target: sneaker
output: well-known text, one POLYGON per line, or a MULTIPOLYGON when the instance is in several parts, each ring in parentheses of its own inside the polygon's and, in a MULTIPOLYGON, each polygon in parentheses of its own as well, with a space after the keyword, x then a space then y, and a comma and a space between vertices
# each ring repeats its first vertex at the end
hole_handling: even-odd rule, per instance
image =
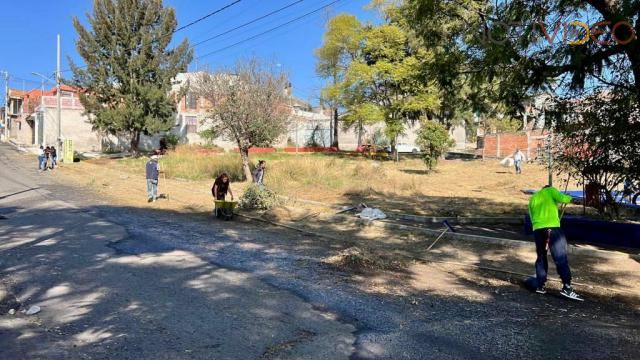
POLYGON ((561 295, 573 300, 581 301, 585 301, 584 300, 581 296, 576 293, 570 285, 564 285, 561 291, 560 292, 561 295))
POLYGON ((153 200, 153 198, 148 198, 148 203, 151 203, 153 200))
POLYGON ((546 294, 546 288, 543 284, 543 286, 541 286, 536 289, 536 293, 541 294, 546 294))

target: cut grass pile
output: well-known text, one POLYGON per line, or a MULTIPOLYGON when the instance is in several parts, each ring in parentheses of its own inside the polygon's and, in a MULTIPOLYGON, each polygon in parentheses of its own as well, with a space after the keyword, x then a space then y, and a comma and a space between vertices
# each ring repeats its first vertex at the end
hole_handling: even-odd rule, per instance
POLYGON ((342 270, 360 273, 374 272, 384 270, 401 270, 405 265, 400 260, 378 255, 365 249, 354 246, 343 250, 332 256, 325 259, 325 262, 342 270))

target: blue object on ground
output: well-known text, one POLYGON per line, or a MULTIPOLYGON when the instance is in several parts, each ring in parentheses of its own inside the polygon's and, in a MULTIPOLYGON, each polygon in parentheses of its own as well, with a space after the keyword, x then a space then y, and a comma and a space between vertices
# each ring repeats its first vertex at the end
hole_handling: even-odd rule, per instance
POLYGON ((455 229, 451 226, 447 220, 444 220, 443 223, 450 231, 455 233, 456 232, 455 229))
POLYGON ((535 276, 531 276, 525 280, 525 287, 531 291, 533 291, 535 292, 538 286, 537 278, 535 276))
MULTIPOLYGON (((574 243, 584 243, 613 246, 632 248, 640 248, 640 224, 612 222, 610 221, 598 220, 575 216, 564 216, 561 222, 561 226, 569 242, 574 243)), ((526 215, 525 219, 524 230, 525 234, 529 235, 533 234, 532 226, 530 217, 526 215)))

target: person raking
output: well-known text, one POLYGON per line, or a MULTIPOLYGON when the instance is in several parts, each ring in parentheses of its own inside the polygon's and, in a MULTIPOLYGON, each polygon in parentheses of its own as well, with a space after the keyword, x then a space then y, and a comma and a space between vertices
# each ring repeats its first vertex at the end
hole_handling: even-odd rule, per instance
POLYGON ((561 278, 563 284, 563 288, 560 292, 561 295, 574 300, 583 301, 582 297, 577 294, 571 285, 572 278, 568 260, 567 243, 566 238, 560 226, 560 219, 558 209, 558 204, 568 204, 572 200, 571 196, 562 193, 552 186, 547 185, 532 196, 529 202, 529 211, 533 227, 534 233, 537 257, 535 264, 537 285, 536 292, 540 294, 545 294, 548 268, 547 251, 549 249, 555 263, 557 271, 561 278))
POLYGON ((146 176, 147 188, 148 202, 154 202, 157 200, 158 192, 158 183, 159 171, 158 156, 154 154, 155 155, 151 155, 149 160, 146 164, 146 176))

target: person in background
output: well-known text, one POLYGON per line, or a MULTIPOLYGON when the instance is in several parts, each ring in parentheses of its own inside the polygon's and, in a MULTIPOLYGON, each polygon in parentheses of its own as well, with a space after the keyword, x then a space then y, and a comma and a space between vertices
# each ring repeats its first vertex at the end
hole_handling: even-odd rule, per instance
POLYGON ((50 150, 51 156, 52 165, 51 166, 52 169, 56 167, 57 167, 57 151, 55 147, 56 146, 51 146, 50 150))
POLYGON ((40 171, 44 170, 44 165, 45 155, 43 146, 41 145, 38 150, 37 157, 38 155, 38 168, 40 171))
POLYGON ((158 185, 159 167, 158 160, 158 156, 154 154, 150 158, 146 165, 146 176, 147 186, 148 202, 155 202, 157 199, 158 185))
POLYGON ((263 183, 265 172, 266 165, 266 161, 264 160, 259 160, 253 175, 253 179, 254 183, 261 186, 264 185, 263 183))
POLYGON ((519 150, 521 149, 517 148, 513 155, 515 170, 516 174, 521 174, 521 171, 522 163, 524 159, 524 154, 519 150))
POLYGON ((556 265, 557 272, 560 276, 563 283, 563 287, 560 293, 561 295, 574 300, 584 301, 574 290, 571 285, 572 278, 568 260, 567 248, 568 246, 565 236, 560 226, 560 218, 558 212, 558 204, 566 204, 571 202, 571 196, 562 193, 552 186, 547 185, 532 196, 529 202, 529 211, 533 227, 534 233, 537 257, 535 264, 537 284, 536 292, 540 294, 545 294, 546 290, 545 286, 547 278, 548 267, 547 250, 549 249, 556 265))
POLYGON ((230 186, 230 181, 229 176, 225 173, 223 173, 215 179, 212 189, 212 194, 215 200, 225 200, 227 194, 228 192, 233 202, 234 197, 230 186))
POLYGON ((50 146, 47 146, 44 151, 45 157, 44 171, 50 168, 51 149, 50 146))

